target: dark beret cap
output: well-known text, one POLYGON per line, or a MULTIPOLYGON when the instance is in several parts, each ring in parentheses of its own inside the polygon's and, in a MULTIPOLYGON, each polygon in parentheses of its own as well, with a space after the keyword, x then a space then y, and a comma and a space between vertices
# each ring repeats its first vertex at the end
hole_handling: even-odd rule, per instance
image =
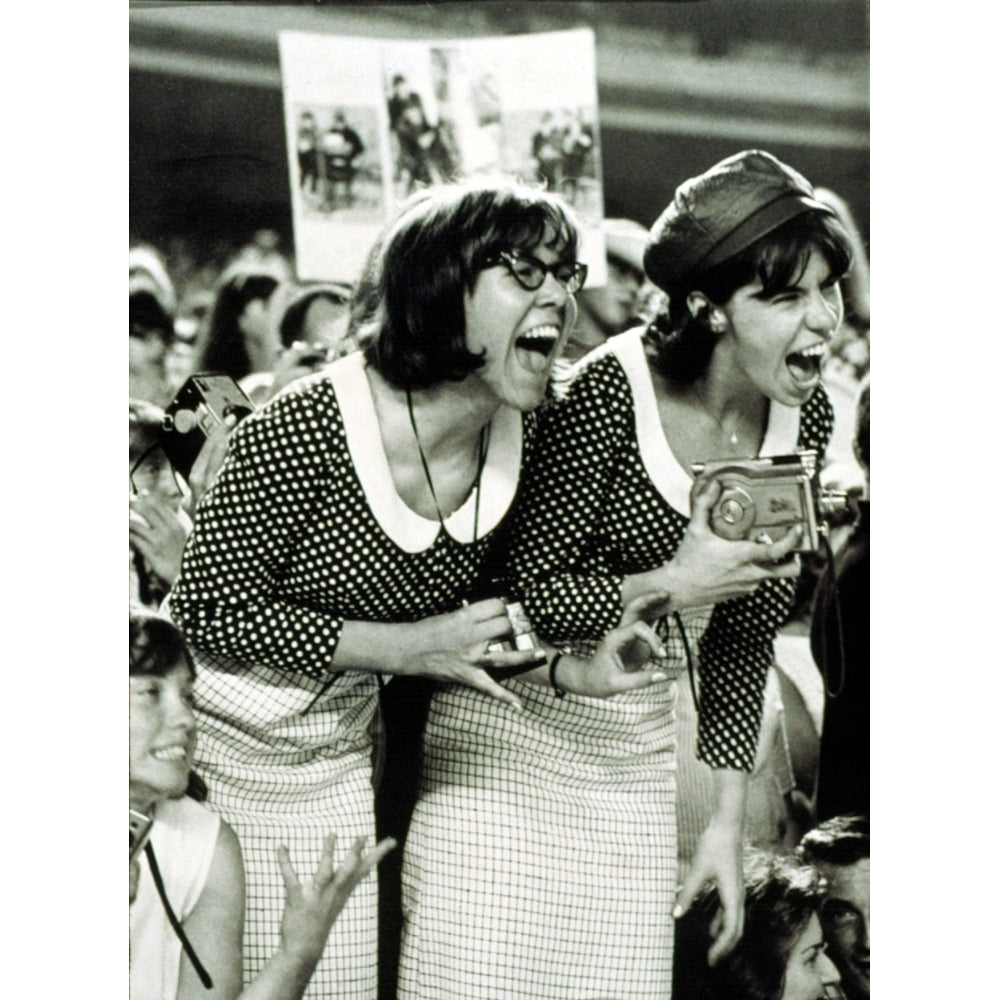
POLYGON ((671 202, 653 225, 644 255, 645 270, 651 280, 668 292, 699 272, 730 258, 790 219, 811 209, 833 214, 831 209, 816 199, 812 186, 803 176, 767 152, 750 150, 738 153, 721 161, 702 174, 687 180, 678 187, 671 202))

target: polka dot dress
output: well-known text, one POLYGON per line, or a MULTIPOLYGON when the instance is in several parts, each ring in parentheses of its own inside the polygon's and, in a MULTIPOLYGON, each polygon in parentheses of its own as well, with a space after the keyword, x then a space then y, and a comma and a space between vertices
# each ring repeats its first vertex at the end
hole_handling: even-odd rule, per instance
MULTIPOLYGON (((336 831, 342 852, 356 835, 374 836, 371 777, 371 729, 378 701, 375 675, 359 672, 328 673, 344 620, 407 622, 456 609, 489 579, 501 522, 516 492, 522 449, 529 445, 533 422, 514 412, 503 408, 493 420, 477 510, 475 492, 442 526, 407 509, 394 490, 360 353, 295 384, 236 429, 222 473, 200 506, 178 580, 169 599, 169 613, 183 630, 197 661, 196 697, 199 734, 196 768, 209 786, 209 804, 232 824, 241 840, 247 872, 247 919, 244 954, 246 982, 253 978, 278 947, 284 891, 274 852, 284 842, 301 877, 313 873, 325 835, 336 831)), ((377 917, 375 877, 368 878, 355 891, 337 923, 306 997, 372 999, 376 991, 377 917)))
MULTIPOLYGON (((532 996, 554 1000, 658 998, 670 996, 673 930, 670 914, 676 889, 675 684, 670 682, 605 700, 553 693, 514 679, 508 684, 525 702, 520 714, 467 689, 446 688, 433 699, 425 737, 424 775, 404 855, 404 936, 399 988, 402 1000, 511 1000, 532 996)), ((614 338, 585 364, 564 401, 543 415, 539 442, 523 483, 512 541, 510 566, 537 631, 552 641, 588 645, 619 622, 622 576, 661 564, 674 555, 689 518, 690 477, 678 466, 663 436, 639 330, 614 338)), ((684 613, 685 634, 700 662, 700 757, 714 767, 752 769, 774 635, 791 602, 792 584, 770 582, 750 597, 684 613)), ((829 403, 821 390, 799 411, 772 404, 762 455, 825 446, 833 422, 829 403)), ((657 623, 668 650, 664 668, 671 677, 686 669, 683 641, 674 623, 657 623)))

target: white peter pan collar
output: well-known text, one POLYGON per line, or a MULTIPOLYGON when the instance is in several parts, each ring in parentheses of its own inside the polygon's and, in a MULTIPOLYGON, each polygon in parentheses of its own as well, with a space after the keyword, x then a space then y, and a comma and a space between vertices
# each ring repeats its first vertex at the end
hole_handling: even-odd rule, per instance
MULTIPOLYGON (((337 398, 353 465, 372 513, 382 530, 397 546, 409 553, 421 552, 431 547, 441 531, 438 520, 424 518, 407 506, 397 494, 382 442, 378 420, 365 370, 366 363, 362 352, 355 352, 336 361, 326 369, 337 398)), ((472 491, 466 501, 444 521, 445 531, 457 542, 468 544, 496 527, 511 506, 517 489, 522 453, 522 418, 520 412, 502 405, 492 419, 486 458, 480 481, 478 519, 476 524, 476 490, 472 491)))
MULTIPOLYGON (((654 486, 674 509, 685 516, 690 517, 690 494, 693 478, 678 462, 668 444, 662 428, 650 371, 642 340, 643 328, 639 327, 608 340, 605 348, 617 357, 628 379, 634 400, 636 435, 642 462, 654 486)), ((788 454, 796 450, 799 434, 800 408, 786 406, 770 399, 765 435, 759 452, 761 456, 788 454)))

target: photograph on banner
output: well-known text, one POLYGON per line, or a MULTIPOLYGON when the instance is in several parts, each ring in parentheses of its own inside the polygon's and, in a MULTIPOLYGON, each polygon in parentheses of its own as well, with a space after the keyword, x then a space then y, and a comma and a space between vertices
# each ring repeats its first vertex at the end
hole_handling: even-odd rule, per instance
POLYGON ((382 43, 382 63, 390 155, 388 169, 396 199, 402 199, 419 187, 451 178, 503 173, 543 185, 565 197, 576 210, 582 224, 581 259, 590 266, 588 286, 605 283, 604 237, 601 228, 603 202, 593 33, 588 28, 530 35, 460 40, 382 43))
POLYGON ((296 274, 299 280, 355 282, 367 253, 390 210, 393 199, 390 179, 383 168, 388 158, 380 69, 380 45, 374 40, 281 31, 279 44, 295 248, 296 274))

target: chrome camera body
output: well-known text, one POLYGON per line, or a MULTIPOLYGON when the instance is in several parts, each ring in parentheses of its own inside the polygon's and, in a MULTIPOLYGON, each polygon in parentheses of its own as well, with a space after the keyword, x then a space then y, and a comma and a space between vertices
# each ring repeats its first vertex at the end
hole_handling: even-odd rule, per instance
POLYGON ((693 464, 692 471, 695 476, 694 492, 700 492, 712 480, 719 480, 723 490, 710 515, 710 526, 718 536, 732 540, 778 541, 797 525, 802 525, 803 535, 795 551, 810 552, 819 550, 829 523, 848 523, 852 507, 847 493, 820 488, 818 481, 818 459, 816 451, 804 451, 793 454, 751 459, 729 459, 693 464))

